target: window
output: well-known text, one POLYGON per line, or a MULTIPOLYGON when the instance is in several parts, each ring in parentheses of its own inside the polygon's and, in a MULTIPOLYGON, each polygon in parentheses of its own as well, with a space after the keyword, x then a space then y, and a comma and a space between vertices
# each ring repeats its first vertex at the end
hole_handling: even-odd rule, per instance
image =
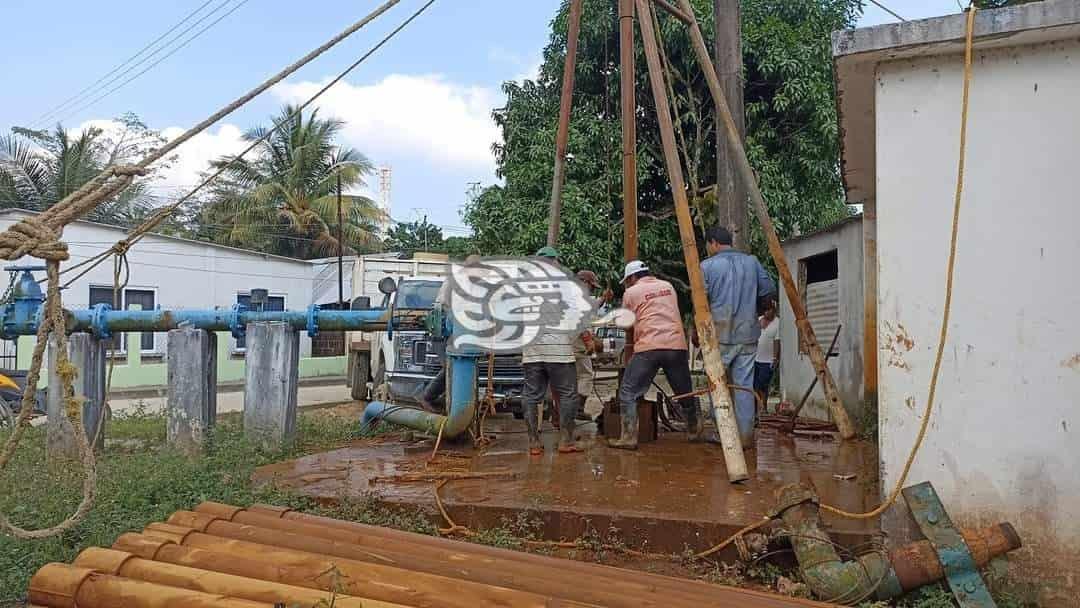
MULTIPOLYGON (((122 295, 123 309, 131 309, 133 305, 139 305, 142 310, 154 310, 156 306, 156 291, 151 289, 125 289, 122 295)), ((93 287, 89 287, 89 305, 106 304, 115 307, 112 287, 93 287)), ((153 352, 155 348, 155 332, 142 332, 140 336, 140 351, 145 352, 153 352)), ((125 351, 127 347, 126 340, 121 334, 111 338, 108 348, 115 350, 125 351)))
MULTIPOLYGON (((264 307, 264 311, 270 312, 285 311, 285 297, 272 295, 267 297, 267 301, 264 307)), ((237 303, 246 306, 250 306, 250 293, 237 294, 237 303)), ((241 350, 245 349, 245 339, 242 337, 236 340, 236 349, 241 350)))
MULTIPOLYGON (((828 252, 802 259, 799 263, 799 271, 800 291, 803 295, 808 319, 823 350, 828 347, 840 324, 838 255, 836 249, 828 252)), ((806 354, 807 348, 800 335, 800 353, 806 354)), ((838 352, 839 344, 832 352, 838 352)))
POLYGON ((395 300, 395 307, 401 309, 433 309, 435 299, 442 285, 439 281, 410 281, 401 281, 395 300))

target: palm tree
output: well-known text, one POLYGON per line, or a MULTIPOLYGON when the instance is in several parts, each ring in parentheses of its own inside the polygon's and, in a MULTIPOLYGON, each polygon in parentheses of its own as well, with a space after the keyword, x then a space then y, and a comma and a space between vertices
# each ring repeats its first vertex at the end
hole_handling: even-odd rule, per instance
POLYGON ((277 128, 257 127, 244 134, 245 141, 253 142, 264 138, 248 158, 223 157, 211 164, 214 169, 227 167, 223 178, 214 188, 196 223, 201 236, 214 241, 293 257, 306 258, 335 255, 338 251, 337 226, 337 190, 339 177, 342 190, 344 252, 350 253, 374 247, 378 242, 375 226, 383 214, 370 198, 344 192, 366 185, 363 178, 373 173, 373 164, 356 149, 336 145, 335 140, 345 124, 340 120, 319 118, 317 109, 306 117, 293 106, 287 104, 273 120, 277 128))
MULTIPOLYGON (((98 127, 87 127, 75 136, 59 124, 51 131, 38 131, 17 127, 8 135, 0 136, 0 208, 21 208, 34 211, 43 211, 72 193, 111 164, 125 163, 139 158, 148 150, 164 141, 157 133, 148 129, 133 114, 118 118, 119 132, 111 136, 98 127)), ((117 225, 131 225, 139 221, 153 206, 153 198, 149 192, 144 178, 100 205, 87 215, 87 219, 117 225)))

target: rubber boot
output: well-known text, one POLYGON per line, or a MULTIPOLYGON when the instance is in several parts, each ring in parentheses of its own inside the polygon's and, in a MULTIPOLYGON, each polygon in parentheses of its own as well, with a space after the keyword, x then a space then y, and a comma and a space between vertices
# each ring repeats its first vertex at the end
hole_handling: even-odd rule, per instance
POLYGON ((537 417, 537 405, 531 407, 527 405, 524 408, 524 418, 526 423, 529 440, 529 451, 530 455, 537 455, 542 454, 544 448, 540 434, 537 417))
POLYGON ((638 446, 638 421, 636 417, 632 419, 624 415, 621 419, 621 434, 619 439, 608 439, 607 443, 609 447, 617 449, 636 450, 638 446))
POLYGON ((558 417, 560 422, 559 431, 558 453, 570 453, 584 451, 576 445, 574 438, 574 431, 576 424, 576 414, 579 408, 577 399, 572 399, 567 403, 560 403, 560 409, 558 412, 558 417))
POLYGON ((701 443, 704 438, 704 424, 696 408, 692 409, 684 410, 686 417, 687 431, 687 438, 689 443, 701 443))

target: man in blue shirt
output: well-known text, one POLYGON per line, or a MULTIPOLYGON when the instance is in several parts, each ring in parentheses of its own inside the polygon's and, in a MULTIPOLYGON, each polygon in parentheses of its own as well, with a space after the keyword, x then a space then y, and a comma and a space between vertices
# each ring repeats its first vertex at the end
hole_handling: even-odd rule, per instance
POLYGON ((706 231, 706 247, 709 257, 701 262, 709 302, 718 341, 730 383, 746 389, 732 390, 736 417, 743 446, 748 449, 753 446, 756 408, 753 390, 754 364, 757 345, 761 331, 758 312, 759 302, 776 296, 776 285, 756 257, 733 249, 731 232, 721 226, 717 226, 706 231))

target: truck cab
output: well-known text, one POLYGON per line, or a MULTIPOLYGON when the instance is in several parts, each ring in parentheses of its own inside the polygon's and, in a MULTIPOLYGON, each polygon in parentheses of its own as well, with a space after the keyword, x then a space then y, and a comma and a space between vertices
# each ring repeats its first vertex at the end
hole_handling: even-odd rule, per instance
MULTIPOLYGON (((426 330, 415 329, 396 330, 368 333, 370 353, 371 386, 376 392, 383 384, 391 402, 418 403, 425 386, 438 374, 444 364, 445 341, 433 338, 426 330)), ((430 311, 446 277, 418 276, 405 276, 399 278, 383 297, 381 308, 391 309, 395 312, 430 311)), ((492 392, 497 404, 507 410, 519 404, 524 381, 520 353, 495 355, 492 392)), ((488 366, 486 359, 479 364, 478 379, 480 394, 486 393, 488 382, 488 366)))

